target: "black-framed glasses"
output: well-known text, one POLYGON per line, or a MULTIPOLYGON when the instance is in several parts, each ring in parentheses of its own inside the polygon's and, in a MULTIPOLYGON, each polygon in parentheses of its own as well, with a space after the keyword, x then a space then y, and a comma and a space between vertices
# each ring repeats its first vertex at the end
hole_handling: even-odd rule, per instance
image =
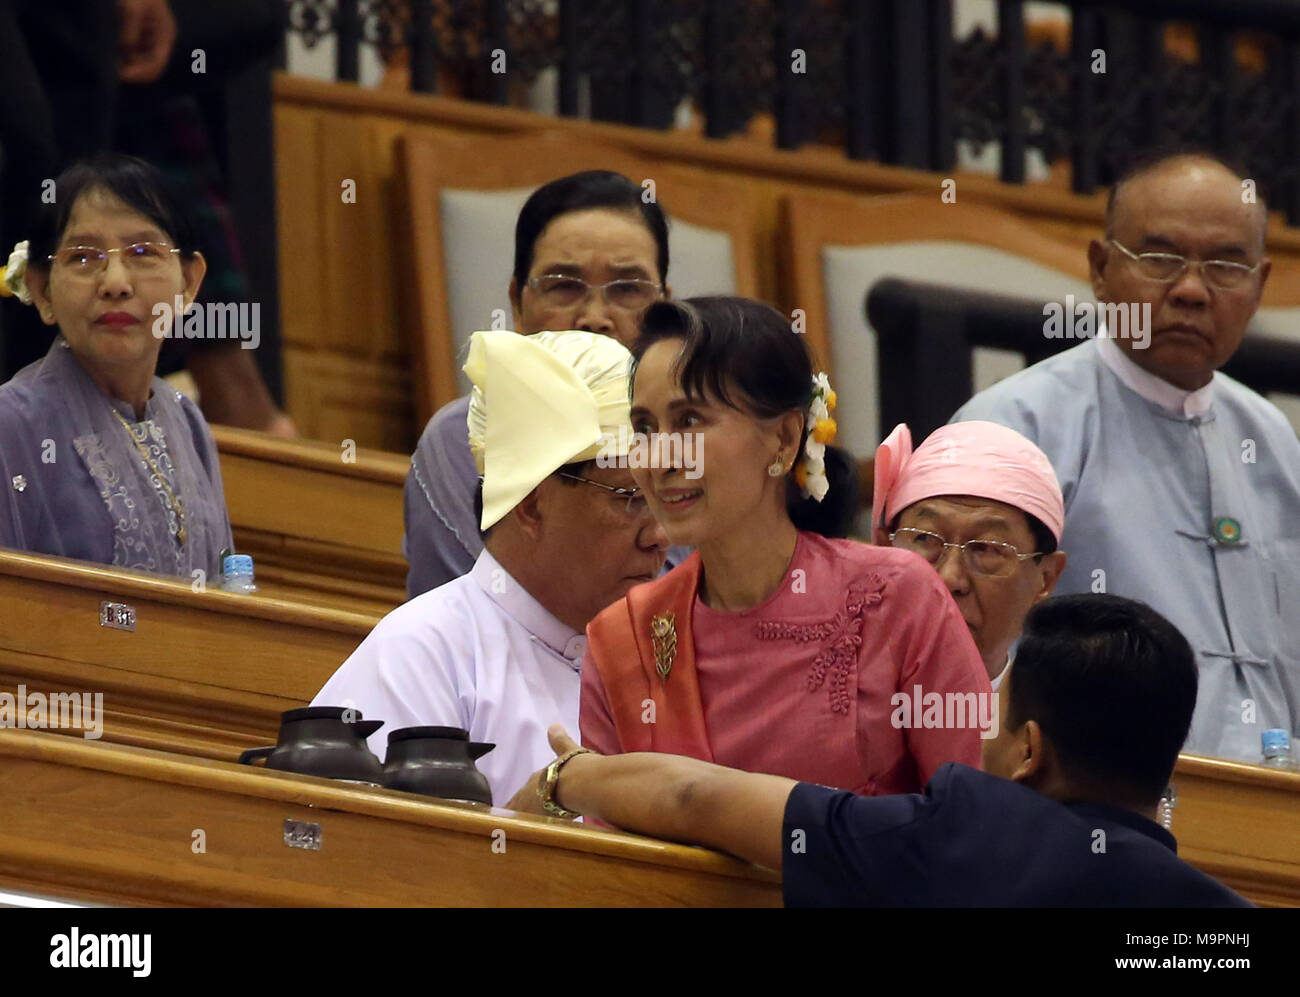
POLYGON ((1261 263, 1257 263, 1252 266, 1237 262, 1224 260, 1193 260, 1178 254, 1159 252, 1135 253, 1113 239, 1107 240, 1133 261, 1139 274, 1146 279, 1163 283, 1173 283, 1181 279, 1190 267, 1198 267, 1207 283, 1221 290, 1234 290, 1245 286, 1252 275, 1258 271, 1261 263))
POLYGON ((991 540, 974 540, 961 544, 948 542, 938 534, 913 528, 900 528, 888 536, 893 547, 916 552, 930 563, 937 566, 948 548, 958 548, 963 563, 967 570, 975 574, 998 577, 1012 574, 1023 560, 1042 556, 1042 551, 1023 554, 1012 544, 991 540))
POLYGON ((51 262, 78 276, 97 274, 106 268, 109 254, 119 253, 125 266, 137 272, 161 272, 172 256, 182 251, 165 243, 144 241, 113 249, 107 249, 91 246, 76 246, 60 248, 47 257, 51 262))
POLYGON ((545 274, 530 278, 527 283, 549 304, 559 307, 572 306, 585 299, 592 290, 599 290, 608 304, 627 310, 638 310, 647 306, 660 297, 662 292, 662 285, 651 280, 639 278, 621 278, 601 284, 592 284, 578 276, 557 274, 545 274))
POLYGON ((574 481, 588 484, 608 491, 621 498, 625 499, 625 511, 629 518, 637 519, 644 515, 648 509, 648 503, 642 490, 638 488, 629 489, 610 485, 565 472, 556 472, 557 476, 574 481))

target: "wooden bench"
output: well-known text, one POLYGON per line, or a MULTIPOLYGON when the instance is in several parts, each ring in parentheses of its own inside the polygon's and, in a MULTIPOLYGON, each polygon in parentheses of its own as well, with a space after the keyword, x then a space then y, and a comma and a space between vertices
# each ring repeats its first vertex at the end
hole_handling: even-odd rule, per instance
POLYGON ((227 502, 237 551, 253 555, 259 585, 268 584, 277 591, 299 593, 305 600, 346 608, 383 612, 404 602, 407 564, 400 551, 403 534, 403 492, 410 457, 338 444, 282 440, 257 432, 214 426, 227 502))
POLYGON ((709 851, 553 820, 436 801, 403 793, 29 731, 3 730, 0 734, 0 888, 69 900, 117 905, 513 906, 780 906, 778 875, 709 851), (297 841, 319 835, 319 850, 287 845, 288 821, 299 821, 297 841))
POLYGON ((105 740, 213 758, 234 759, 242 749, 275 741, 281 711, 305 705, 380 619, 378 615, 325 608, 265 595, 238 595, 213 589, 198 593, 188 584, 70 560, 3 551, 0 562, 0 691, 15 692, 20 683, 30 692, 102 692, 105 740), (101 625, 104 603, 124 604, 135 613, 134 632, 101 625))
POLYGON ((1173 775, 1178 797, 1171 828, 1178 841, 1179 855, 1259 905, 1300 907, 1300 774, 1218 759, 1182 754, 1173 775))

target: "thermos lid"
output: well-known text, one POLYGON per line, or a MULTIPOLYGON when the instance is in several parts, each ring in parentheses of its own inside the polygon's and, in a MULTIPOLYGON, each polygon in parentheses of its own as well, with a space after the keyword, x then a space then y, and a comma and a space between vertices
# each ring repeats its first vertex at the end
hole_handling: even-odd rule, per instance
POLYGON ((455 727, 433 726, 414 726, 391 731, 388 736, 388 743, 410 739, 437 738, 469 741, 469 734, 467 730, 455 727))
POLYGON ((363 717, 360 710, 352 708, 328 706, 317 706, 300 708, 284 711, 281 715, 282 723, 292 722, 304 720, 329 719, 343 719, 345 714, 349 714, 349 722, 361 721, 363 717))

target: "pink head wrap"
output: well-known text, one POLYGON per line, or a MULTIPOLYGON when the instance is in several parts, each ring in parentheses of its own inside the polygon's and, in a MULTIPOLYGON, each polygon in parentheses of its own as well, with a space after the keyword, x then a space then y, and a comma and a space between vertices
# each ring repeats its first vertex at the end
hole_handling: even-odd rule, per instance
POLYGON ((899 424, 877 450, 874 464, 873 527, 889 525, 902 510, 922 499, 945 495, 967 495, 1004 503, 1037 517, 1060 542, 1064 519, 1064 502, 1058 479, 1046 455, 1033 442, 1008 427, 982 420, 948 424, 934 431, 914 453, 911 434, 906 424, 899 424))

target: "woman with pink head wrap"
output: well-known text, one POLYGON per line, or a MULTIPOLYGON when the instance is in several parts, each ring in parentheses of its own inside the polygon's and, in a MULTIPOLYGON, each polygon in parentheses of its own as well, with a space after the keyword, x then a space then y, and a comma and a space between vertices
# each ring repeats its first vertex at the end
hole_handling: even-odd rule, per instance
POLYGON ((899 424, 876 451, 872 523, 875 542, 916 552, 933 565, 952 595, 975 640, 995 688, 1000 683, 1029 607, 1050 595, 1066 562, 1066 553, 1056 550, 1064 524, 1064 500, 1055 472, 1043 451, 1013 429, 989 422, 971 421, 943 425, 913 452, 911 433, 906 424, 899 424))

